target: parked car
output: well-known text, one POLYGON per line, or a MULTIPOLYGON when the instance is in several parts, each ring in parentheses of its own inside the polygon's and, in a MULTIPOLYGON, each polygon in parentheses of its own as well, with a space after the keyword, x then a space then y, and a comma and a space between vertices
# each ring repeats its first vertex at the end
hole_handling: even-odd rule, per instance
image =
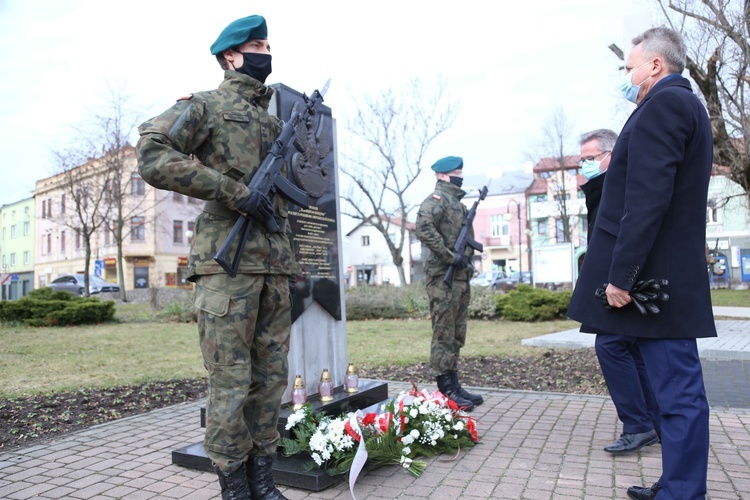
MULTIPOLYGON (((75 295, 85 295, 84 278, 84 274, 76 274, 74 275, 64 275, 60 276, 51 282, 49 287, 56 290, 66 291, 75 295)), ((120 291, 120 286, 106 281, 99 277, 94 275, 89 275, 89 295, 109 292, 111 293, 120 291)))
POLYGON ((470 286, 481 286, 485 287, 489 286, 500 276, 505 274, 501 271, 487 271, 479 274, 475 277, 470 280, 470 286))
MULTIPOLYGON (((519 282, 519 276, 517 271, 510 276, 506 277, 500 277, 493 281, 491 286, 494 291, 508 291, 516 288, 519 282)), ((532 272, 522 272, 520 277, 521 279, 521 283, 531 285, 532 281, 532 272)))

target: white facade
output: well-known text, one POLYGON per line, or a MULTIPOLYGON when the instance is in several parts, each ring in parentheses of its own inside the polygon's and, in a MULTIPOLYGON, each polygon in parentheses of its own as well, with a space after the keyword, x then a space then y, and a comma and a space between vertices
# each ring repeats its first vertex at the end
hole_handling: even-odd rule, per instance
MULTIPOLYGON (((381 285, 385 284, 401 285, 397 267, 393 263, 391 254, 383 235, 374 227, 368 224, 361 224, 347 234, 349 241, 349 262, 347 269, 351 268, 349 275, 349 286, 366 285, 381 285)), ((413 232, 407 222, 407 229, 405 235, 406 240, 402 249, 403 266, 406 278, 406 284, 411 283, 412 275, 411 269, 413 261, 411 252, 413 237, 413 232)), ((401 233, 401 227, 391 221, 389 235, 397 246, 401 233)))

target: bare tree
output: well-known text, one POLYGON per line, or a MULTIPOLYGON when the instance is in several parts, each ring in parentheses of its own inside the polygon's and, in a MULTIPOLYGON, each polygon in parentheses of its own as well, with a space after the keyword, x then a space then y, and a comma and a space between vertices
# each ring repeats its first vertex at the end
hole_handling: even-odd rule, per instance
POLYGON ((452 125, 456 117, 457 107, 447 94, 445 81, 440 81, 432 88, 415 78, 403 90, 387 89, 374 96, 367 96, 359 103, 355 117, 348 122, 347 130, 363 143, 358 157, 346 157, 346 164, 340 170, 353 181, 353 186, 342 197, 347 205, 343 213, 375 228, 382 234, 388 246, 393 263, 397 267, 401 284, 406 284, 402 253, 406 240, 406 223, 410 214, 417 205, 408 200, 407 193, 422 172, 424 156, 432 142, 452 125), (399 237, 393 240, 389 237, 392 225, 398 225, 399 237))
POLYGON ((84 262, 84 294, 89 297, 89 289, 90 263, 92 252, 92 237, 102 226, 109 215, 110 205, 104 201, 107 186, 110 180, 109 174, 106 169, 102 169, 98 160, 93 159, 93 155, 91 151, 84 148, 70 148, 66 150, 54 151, 59 184, 62 194, 60 210, 58 216, 60 224, 69 228, 74 232, 77 246, 82 241, 85 253, 84 262))
POLYGON ((688 47, 687 69, 702 94, 710 116, 714 135, 714 163, 730 169, 732 179, 743 187, 746 197, 750 195, 750 0, 657 0, 666 21, 673 28, 683 33, 688 47))
POLYGON ((128 223, 132 218, 147 213, 146 207, 142 205, 143 196, 138 196, 138 200, 132 200, 133 191, 130 180, 136 168, 135 151, 128 141, 142 119, 127 106, 128 100, 121 89, 110 88, 109 107, 105 113, 93 115, 93 125, 96 131, 91 137, 98 144, 110 182, 106 189, 107 201, 110 209, 104 221, 105 230, 111 233, 117 248, 117 263, 120 297, 123 302, 127 301, 123 268, 123 243, 132 229, 128 223))
POLYGON ((571 190, 574 194, 578 189, 576 175, 578 152, 572 154, 573 148, 572 132, 573 127, 565 111, 561 108, 556 108, 549 116, 543 125, 540 137, 532 148, 532 152, 528 155, 535 165, 541 177, 545 179, 548 189, 548 194, 553 198, 546 203, 552 206, 555 219, 561 224, 562 242, 572 242, 572 225, 571 218, 580 214, 571 212, 571 190))

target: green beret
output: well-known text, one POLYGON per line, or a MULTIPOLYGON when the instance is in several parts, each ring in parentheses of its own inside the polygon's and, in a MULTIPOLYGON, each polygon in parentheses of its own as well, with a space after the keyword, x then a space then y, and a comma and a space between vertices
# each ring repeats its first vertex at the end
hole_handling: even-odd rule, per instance
POLYGON ((211 47, 211 54, 216 55, 220 54, 224 51, 242 44, 249 40, 256 39, 267 39, 267 26, 264 17, 259 15, 252 15, 234 21, 225 28, 211 47))
POLYGON ((445 173, 450 172, 454 170, 463 168, 463 161, 461 157, 449 156, 439 160, 432 165, 431 169, 437 173, 445 173))

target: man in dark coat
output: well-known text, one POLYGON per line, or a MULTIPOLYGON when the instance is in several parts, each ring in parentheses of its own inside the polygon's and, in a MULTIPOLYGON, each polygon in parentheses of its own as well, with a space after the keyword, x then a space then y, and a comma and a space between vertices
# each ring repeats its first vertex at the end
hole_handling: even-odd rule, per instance
MULTIPOLYGON (((636 342, 636 337, 611 334, 598 334, 595 341, 595 348, 605 381, 619 418, 623 425, 623 431, 619 439, 614 443, 604 447, 605 451, 615 454, 631 453, 658 442, 659 424, 659 408, 649 382, 645 366, 636 342), (636 379, 640 383, 632 383, 636 379)), ((606 129, 598 129, 583 134, 580 139, 581 157, 578 163, 587 182, 580 186, 586 197, 588 228, 588 237, 590 241, 601 199, 606 170, 610 164, 611 154, 618 137, 614 131, 606 129)))
POLYGON ((625 97, 638 105, 624 126, 612 153, 591 242, 568 311, 569 317, 582 323, 582 331, 590 333, 609 333, 635 337, 661 411, 662 475, 652 487, 629 487, 628 496, 638 499, 696 499, 705 497, 709 446, 708 409, 696 339, 716 336, 708 279, 705 269, 705 214, 708 186, 712 165, 712 131, 706 110, 693 93, 689 82, 681 76, 686 60, 685 44, 680 34, 668 28, 653 28, 634 39, 621 89, 625 97), (660 313, 643 315, 631 303, 630 291, 640 280, 667 279, 670 301, 659 303, 660 313), (595 295, 595 290, 605 285, 607 309, 595 295))

